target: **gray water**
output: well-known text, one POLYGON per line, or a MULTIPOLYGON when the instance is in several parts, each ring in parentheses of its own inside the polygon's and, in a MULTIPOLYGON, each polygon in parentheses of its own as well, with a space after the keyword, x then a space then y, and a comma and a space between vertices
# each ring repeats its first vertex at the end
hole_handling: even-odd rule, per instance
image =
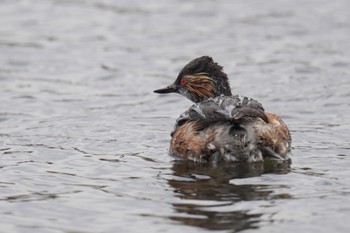
POLYGON ((0 232, 254 232, 350 232, 350 116, 350 2, 346 0, 329 1, 325 0, 200 0, 189 1, 179 0, 164 1, 122 0, 0 0, 0 232), (275 163, 253 164, 200 165, 184 161, 175 161, 167 154, 171 130, 177 117, 192 104, 177 94, 161 96, 154 94, 153 90, 172 83, 181 68, 190 60, 201 55, 209 55, 222 65, 229 76, 233 92, 255 98, 263 104, 266 110, 281 115, 291 130, 293 139, 292 164, 275 163))

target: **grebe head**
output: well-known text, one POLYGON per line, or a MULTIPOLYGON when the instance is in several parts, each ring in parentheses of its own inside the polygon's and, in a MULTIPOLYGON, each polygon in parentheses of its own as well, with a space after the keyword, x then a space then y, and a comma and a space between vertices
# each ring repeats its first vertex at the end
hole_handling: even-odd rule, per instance
POLYGON ((223 67, 214 62, 212 58, 208 56, 203 56, 195 59, 188 63, 180 72, 177 78, 174 83, 169 86, 165 88, 160 89, 153 91, 160 94, 169 93, 178 93, 186 97, 192 101, 196 103, 200 102, 209 98, 219 96, 221 95, 230 96, 232 95, 227 75, 223 71, 223 67))

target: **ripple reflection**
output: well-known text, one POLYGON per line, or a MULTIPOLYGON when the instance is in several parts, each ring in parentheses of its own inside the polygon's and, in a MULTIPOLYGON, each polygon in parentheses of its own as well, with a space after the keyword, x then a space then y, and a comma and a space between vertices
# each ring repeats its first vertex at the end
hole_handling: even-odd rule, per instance
POLYGON ((257 228, 257 224, 261 221, 262 214, 258 213, 250 213, 249 209, 238 210, 234 209, 235 202, 250 201, 269 200, 275 198, 272 194, 274 186, 261 184, 253 185, 248 184, 238 185, 232 184, 231 180, 259 176, 266 173, 285 174, 290 171, 290 161, 283 162, 269 161, 264 163, 242 164, 198 164, 188 161, 175 161, 172 168, 174 177, 168 180, 169 185, 173 188, 180 201, 172 204, 173 208, 177 213, 173 216, 168 217, 172 220, 180 222, 186 225, 195 226, 211 230, 223 230, 228 229, 237 231, 247 229, 257 228))

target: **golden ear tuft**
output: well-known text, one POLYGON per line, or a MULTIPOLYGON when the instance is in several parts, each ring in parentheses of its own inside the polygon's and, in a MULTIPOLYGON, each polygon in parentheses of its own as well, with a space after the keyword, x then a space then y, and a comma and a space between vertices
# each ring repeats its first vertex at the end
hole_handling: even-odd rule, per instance
POLYGON ((215 91, 213 80, 209 77, 208 77, 206 73, 196 73, 198 74, 190 75, 186 75, 185 77, 187 81, 188 79, 187 85, 187 89, 201 98, 206 98, 213 97, 215 96, 214 89, 215 91))

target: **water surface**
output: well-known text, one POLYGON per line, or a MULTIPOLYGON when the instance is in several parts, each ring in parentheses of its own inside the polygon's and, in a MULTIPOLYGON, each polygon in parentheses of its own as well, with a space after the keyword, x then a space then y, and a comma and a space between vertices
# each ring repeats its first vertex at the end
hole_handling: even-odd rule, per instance
POLYGON ((332 1, 320 0, 295 1, 285 0, 260 1, 256 0, 153 1, 71 0, 1 0, 0 5, 0 155, 0 232, 212 232, 349 232, 350 228, 347 220, 350 214, 350 117, 350 3, 345 0, 332 1), (283 163, 200 165, 189 162, 175 161, 167 155, 170 133, 176 118, 192 104, 178 95, 158 96, 151 91, 172 83, 181 68, 190 60, 200 55, 210 55, 223 66, 230 79, 233 92, 258 99, 268 111, 280 114, 293 132, 292 165, 283 163))

